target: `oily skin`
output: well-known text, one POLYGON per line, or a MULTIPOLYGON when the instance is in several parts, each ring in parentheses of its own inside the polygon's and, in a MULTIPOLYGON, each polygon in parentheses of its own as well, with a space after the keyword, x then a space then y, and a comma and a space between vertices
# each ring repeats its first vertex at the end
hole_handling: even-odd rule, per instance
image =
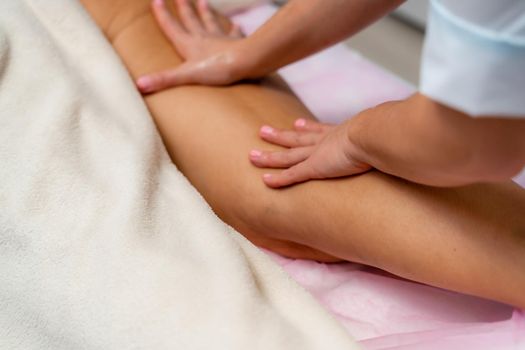
MULTIPOLYGON (((265 170, 258 169, 249 162, 248 155, 251 149, 281 149, 264 143, 258 136, 260 127, 266 124, 289 129, 297 118, 313 119, 312 115, 278 80, 270 79, 259 84, 246 83, 225 87, 184 86, 149 95, 145 99, 172 160, 204 197, 220 217, 256 244, 288 256, 317 259, 324 261, 347 260, 375 266, 412 280, 497 300, 524 307, 525 275, 525 198, 524 191, 513 183, 481 184, 452 189, 440 189, 412 184, 378 172, 370 172, 365 175, 335 180, 312 181, 280 190, 268 189, 260 179, 265 170)), ((170 68, 182 61, 158 28, 149 8, 149 1, 126 1, 82 0, 83 4, 102 29, 134 78, 144 74, 170 68)))

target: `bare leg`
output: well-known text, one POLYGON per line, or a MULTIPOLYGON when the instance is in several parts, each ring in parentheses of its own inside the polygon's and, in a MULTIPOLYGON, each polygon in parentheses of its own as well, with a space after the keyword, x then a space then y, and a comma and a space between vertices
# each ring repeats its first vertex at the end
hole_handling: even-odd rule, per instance
MULTIPOLYGON (((261 84, 243 84, 222 88, 190 86, 171 89, 145 98, 173 161, 203 195, 220 217, 255 243, 287 255, 329 260, 333 257, 372 265, 410 279, 525 307, 525 191, 512 183, 478 185, 455 189, 437 189, 413 184, 376 172, 356 177, 337 180, 313 181, 279 191, 267 189, 260 179, 262 171, 252 166, 247 157, 250 148, 270 147, 258 140, 257 131, 265 123, 288 128, 297 117, 313 117, 287 89, 271 80, 261 84)), ((172 67, 180 62, 180 58, 158 29, 150 13, 148 0, 114 0, 110 6, 105 0, 82 0, 85 6, 99 24, 133 76, 172 67)))

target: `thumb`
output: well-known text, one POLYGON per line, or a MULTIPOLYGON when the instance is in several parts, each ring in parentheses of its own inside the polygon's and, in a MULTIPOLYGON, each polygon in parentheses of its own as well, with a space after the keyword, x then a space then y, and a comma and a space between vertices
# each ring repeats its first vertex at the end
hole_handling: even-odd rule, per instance
POLYGON ((198 83, 198 80, 199 72, 202 68, 193 63, 186 62, 174 69, 164 71, 150 74, 139 77, 136 82, 137 86, 142 93, 151 93, 172 87, 188 84, 198 83))
POLYGON ((313 173, 310 165, 308 159, 294 166, 279 173, 269 174, 263 174, 263 181, 268 187, 275 188, 279 188, 289 186, 293 184, 303 182, 316 178, 313 173))

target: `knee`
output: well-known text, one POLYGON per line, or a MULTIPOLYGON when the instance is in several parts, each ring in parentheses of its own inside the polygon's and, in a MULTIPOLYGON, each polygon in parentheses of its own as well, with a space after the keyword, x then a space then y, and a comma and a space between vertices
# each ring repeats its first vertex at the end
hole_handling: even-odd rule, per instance
POLYGON ((266 187, 254 170, 239 176, 234 176, 220 185, 200 182, 194 184, 221 219, 245 235, 259 236, 268 239, 290 239, 291 230, 286 226, 290 219, 288 215, 290 211, 290 199, 285 190, 274 190, 266 187))
POLYGON ((309 233, 307 229, 294 220, 289 216, 292 203, 289 196, 284 192, 263 188, 251 187, 245 189, 244 196, 239 196, 238 200, 232 201, 226 206, 221 206, 223 220, 257 246, 292 259, 306 259, 329 263, 342 261, 343 260, 319 250, 307 243, 308 239, 304 239, 309 233))
POLYGON ((228 194, 220 196, 222 198, 229 198, 228 200, 214 201, 216 204, 212 206, 217 213, 226 222, 242 233, 248 233, 252 235, 257 235, 266 239, 273 238, 278 238, 281 228, 276 224, 280 221, 279 219, 286 211, 284 207, 286 202, 285 198, 279 198, 279 193, 271 193, 276 191, 268 189, 262 184, 250 183, 246 182, 242 185, 236 184, 235 189, 231 189, 228 194))

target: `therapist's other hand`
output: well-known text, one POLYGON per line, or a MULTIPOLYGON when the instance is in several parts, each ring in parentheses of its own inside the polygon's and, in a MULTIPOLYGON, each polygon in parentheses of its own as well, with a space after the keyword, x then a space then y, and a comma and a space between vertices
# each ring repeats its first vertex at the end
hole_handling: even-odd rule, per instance
POLYGON ((356 158, 357 148, 352 143, 348 135, 348 122, 336 126, 299 118, 294 125, 294 130, 280 130, 267 126, 263 126, 260 131, 260 135, 265 141, 288 148, 287 150, 271 152, 252 150, 249 156, 251 161, 255 166, 263 168, 285 168, 282 172, 263 175, 263 180, 266 185, 273 188, 278 188, 314 179, 326 179, 353 175, 366 172, 372 167, 356 158))
POLYGON ((236 49, 243 36, 239 27, 234 24, 229 32, 225 32, 217 16, 209 6, 206 0, 196 0, 195 8, 188 0, 175 0, 180 20, 174 17, 163 0, 153 0, 152 5, 153 12, 161 29, 174 46, 185 62, 176 68, 143 76, 137 80, 137 85, 142 93, 149 93, 178 85, 189 84, 226 85, 241 79, 239 68, 243 65, 238 62, 240 55, 236 49))

